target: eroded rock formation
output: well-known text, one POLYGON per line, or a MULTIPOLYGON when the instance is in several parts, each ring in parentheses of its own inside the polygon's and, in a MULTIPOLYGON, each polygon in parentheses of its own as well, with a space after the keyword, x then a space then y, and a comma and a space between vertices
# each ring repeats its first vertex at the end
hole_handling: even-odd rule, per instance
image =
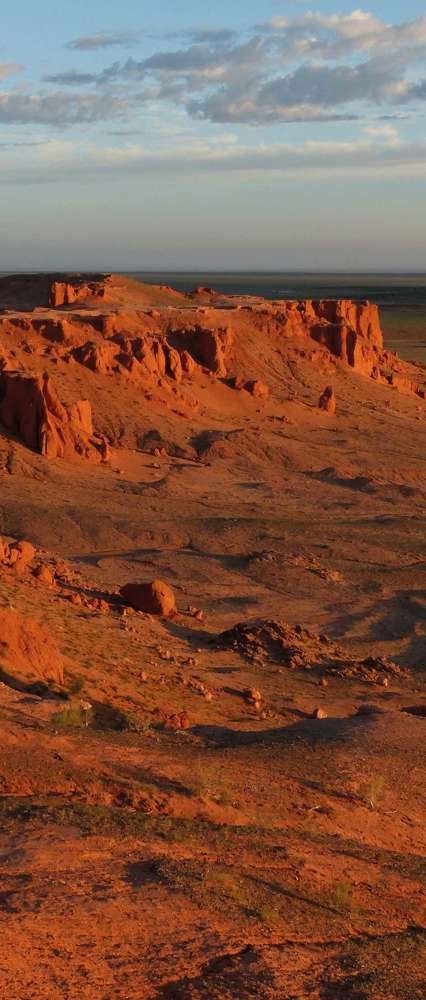
POLYGON ((57 308, 94 298, 97 299, 105 299, 107 295, 107 284, 109 275, 97 276, 92 280, 86 280, 80 276, 76 276, 65 281, 52 281, 49 292, 49 306, 52 308, 57 308))
POLYGON ((40 378, 3 370, 0 374, 0 422, 9 430, 16 435, 30 448, 49 458, 71 457, 78 455, 100 461, 103 455, 104 441, 94 437, 90 402, 82 400, 68 407, 61 403, 50 378, 46 376, 40 378))

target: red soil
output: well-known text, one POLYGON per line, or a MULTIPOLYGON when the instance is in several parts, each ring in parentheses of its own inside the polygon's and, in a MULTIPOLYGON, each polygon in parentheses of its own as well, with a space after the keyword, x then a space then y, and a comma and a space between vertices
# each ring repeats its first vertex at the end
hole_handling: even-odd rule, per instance
POLYGON ((424 994, 425 715, 424 662, 426 593, 424 539, 425 371, 385 350, 376 307, 345 302, 277 302, 232 298, 201 288, 189 296, 112 275, 11 277, 0 281, 0 532, 0 708, 2 720, 0 779, 3 932, 0 943, 1 997, 19 1000, 130 1000, 283 1000, 419 1000, 424 994), (152 580, 162 583, 155 606, 129 599, 129 582, 153 598, 152 580))

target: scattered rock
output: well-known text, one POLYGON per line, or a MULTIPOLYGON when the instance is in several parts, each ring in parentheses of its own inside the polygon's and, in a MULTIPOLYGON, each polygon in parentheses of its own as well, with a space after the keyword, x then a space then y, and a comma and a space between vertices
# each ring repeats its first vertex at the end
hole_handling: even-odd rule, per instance
POLYGON ((164 709, 156 708, 152 713, 155 720, 164 726, 164 728, 175 732, 183 730, 187 730, 190 726, 190 720, 186 710, 179 713, 168 714, 164 709))
POLYGON ((317 670, 321 672, 321 676, 334 676, 360 679, 377 685, 384 676, 404 676, 404 670, 387 657, 370 657, 360 660, 352 656, 343 647, 324 636, 313 633, 299 625, 293 627, 283 622, 263 619, 240 623, 216 637, 219 645, 233 650, 252 663, 260 664, 267 658, 290 669, 317 670))

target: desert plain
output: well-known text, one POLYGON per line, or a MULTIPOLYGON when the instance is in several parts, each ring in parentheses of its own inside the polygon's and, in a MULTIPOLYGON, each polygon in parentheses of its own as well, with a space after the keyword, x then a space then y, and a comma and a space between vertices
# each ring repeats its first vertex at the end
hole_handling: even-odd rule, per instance
POLYGON ((0 710, 1 876, 0 997, 4 1000, 406 1000, 424 1000, 426 987, 425 838, 426 629, 425 518, 426 367, 394 355, 383 342, 380 313, 368 301, 290 301, 226 295, 204 287, 185 293, 112 274, 8 276, 0 280, 0 710))

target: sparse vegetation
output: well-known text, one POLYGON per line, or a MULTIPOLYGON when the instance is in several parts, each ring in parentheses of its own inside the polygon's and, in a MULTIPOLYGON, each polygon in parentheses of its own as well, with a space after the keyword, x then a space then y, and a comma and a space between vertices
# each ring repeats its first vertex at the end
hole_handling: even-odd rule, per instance
POLYGON ((350 882, 346 880, 342 880, 335 884, 332 891, 332 901, 333 905, 340 913, 351 915, 356 908, 354 900, 353 888, 350 882))
POLYGON ((74 704, 65 707, 59 712, 52 716, 52 723, 57 730, 78 729, 87 728, 89 721, 89 712, 84 709, 80 704, 74 704))
POLYGON ((213 801, 220 805, 238 808, 240 804, 229 784, 229 780, 224 772, 216 772, 208 771, 201 767, 196 770, 191 779, 190 790, 195 796, 213 801))
POLYGON ((371 777, 368 781, 360 786, 359 793, 363 801, 373 810, 377 808, 381 799, 384 787, 384 779, 381 775, 376 775, 371 777))
POLYGON ((81 694, 84 689, 85 685, 85 677, 80 674, 75 674, 70 680, 68 685, 68 689, 71 695, 77 695, 81 694))

